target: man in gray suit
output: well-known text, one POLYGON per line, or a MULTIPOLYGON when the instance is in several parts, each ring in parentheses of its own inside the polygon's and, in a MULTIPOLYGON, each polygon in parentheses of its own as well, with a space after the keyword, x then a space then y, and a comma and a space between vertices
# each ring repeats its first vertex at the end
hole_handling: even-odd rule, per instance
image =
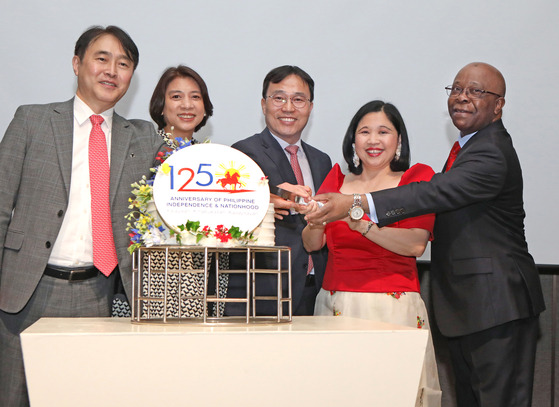
POLYGON ((18 109, 0 144, 0 333, 0 405, 13 407, 29 405, 24 374, 19 334, 41 317, 81 317, 110 316, 110 305, 116 277, 119 273, 130 296, 131 282, 131 258, 126 249, 129 243, 124 216, 127 212, 130 184, 147 174, 162 143, 149 122, 125 119, 112 111, 115 105, 127 91, 139 58, 137 47, 127 33, 117 27, 91 27, 77 39, 72 65, 77 78, 77 95, 68 102, 22 106, 18 109), (100 158, 105 161, 104 203, 108 235, 103 250, 97 251, 92 222, 100 200, 94 192, 94 177, 102 173, 101 166, 90 172, 90 163, 100 158), (95 130, 103 153, 90 156, 90 132, 92 138, 95 130), (99 260, 108 254, 113 260, 100 266, 99 260), (94 114, 100 117, 100 124, 95 124, 94 114))
MULTIPOLYGON (((430 182, 420 182, 363 196, 365 210, 370 211, 380 227, 410 217, 437 212, 431 256, 431 292, 436 322, 442 334, 447 338, 456 379, 455 388, 459 407, 530 407, 531 403, 539 315, 545 308, 539 275, 534 261, 529 253, 524 233, 523 185, 521 167, 510 137, 501 120, 506 90, 505 81, 501 73, 492 65, 476 62, 467 65, 458 72, 452 85, 447 87, 449 114, 460 135, 442 172, 434 176, 430 182)), ((313 223, 329 221, 346 216, 354 199, 350 196, 326 194, 315 198, 329 200, 321 211, 307 217, 313 223)))
MULTIPOLYGON (((248 155, 257 163, 268 178, 271 191, 276 193, 278 184, 295 192, 299 188, 302 196, 310 196, 318 189, 331 168, 331 160, 327 155, 301 140, 302 132, 306 126, 313 107, 314 87, 314 80, 299 67, 286 65, 275 68, 268 73, 263 82, 261 105, 267 127, 260 133, 235 143, 231 146, 248 155), (301 178, 299 180, 293 168, 292 160, 297 161, 301 178), (287 151, 291 149, 297 158, 287 151)), ((290 210, 296 208, 301 211, 301 206, 272 194, 272 200, 276 209, 276 245, 291 246, 292 272, 292 297, 293 311, 295 315, 313 315, 315 298, 321 286, 327 257, 326 248, 309 255, 303 247, 301 233, 306 224, 300 214, 290 210)), ((259 296, 270 296, 277 292, 277 283, 274 276, 262 275, 257 277, 256 291, 259 296)), ((246 277, 230 274, 228 296, 239 297, 246 295, 246 277)), ((266 300, 256 302, 256 312, 260 315, 274 315, 277 309, 275 301, 266 300)), ((244 312, 240 304, 228 303, 225 310, 228 315, 238 315, 244 312)), ((264 255, 256 260, 268 268, 276 266, 274 256, 264 255)), ((231 264, 236 268, 244 268, 244 263, 238 265, 236 256, 231 256, 231 264)), ((283 296, 287 296, 287 279, 282 286, 286 288, 283 296)))

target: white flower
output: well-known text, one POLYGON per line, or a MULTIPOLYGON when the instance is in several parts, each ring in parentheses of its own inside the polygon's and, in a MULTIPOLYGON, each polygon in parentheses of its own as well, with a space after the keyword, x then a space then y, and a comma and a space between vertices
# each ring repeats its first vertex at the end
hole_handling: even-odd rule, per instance
POLYGON ((160 245, 165 243, 166 237, 163 232, 162 232, 157 228, 151 225, 149 225, 148 231, 142 235, 142 239, 146 247, 150 247, 156 245, 160 245))

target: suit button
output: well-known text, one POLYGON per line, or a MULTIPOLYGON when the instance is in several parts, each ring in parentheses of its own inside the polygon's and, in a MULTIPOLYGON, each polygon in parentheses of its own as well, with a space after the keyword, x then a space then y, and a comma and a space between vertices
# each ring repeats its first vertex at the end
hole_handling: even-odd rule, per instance
POLYGON ((51 246, 51 243, 52 242, 48 241, 45 243, 45 246, 48 250, 51 246))
POLYGON ((57 215, 59 218, 63 216, 64 212, 63 210, 59 210, 57 214, 57 215))
POLYGON ((304 263, 303 265, 303 269, 306 270, 308 269, 308 263, 304 263))

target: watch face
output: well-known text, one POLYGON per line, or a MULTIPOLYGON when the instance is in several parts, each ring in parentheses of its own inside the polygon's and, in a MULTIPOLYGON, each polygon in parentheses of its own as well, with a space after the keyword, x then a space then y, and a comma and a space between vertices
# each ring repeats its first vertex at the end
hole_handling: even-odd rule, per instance
POLYGON ((360 220, 364 215, 364 211, 362 207, 357 206, 350 209, 350 217, 354 220, 360 220))

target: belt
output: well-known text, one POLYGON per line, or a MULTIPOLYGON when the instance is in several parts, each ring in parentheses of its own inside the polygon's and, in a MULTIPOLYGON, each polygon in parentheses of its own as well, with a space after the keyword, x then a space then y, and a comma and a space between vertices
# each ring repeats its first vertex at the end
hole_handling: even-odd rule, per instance
POLYGON ((98 276, 100 272, 96 267, 78 268, 74 269, 70 268, 50 266, 47 266, 44 271, 44 275, 56 278, 71 281, 81 281, 89 279, 98 276))

